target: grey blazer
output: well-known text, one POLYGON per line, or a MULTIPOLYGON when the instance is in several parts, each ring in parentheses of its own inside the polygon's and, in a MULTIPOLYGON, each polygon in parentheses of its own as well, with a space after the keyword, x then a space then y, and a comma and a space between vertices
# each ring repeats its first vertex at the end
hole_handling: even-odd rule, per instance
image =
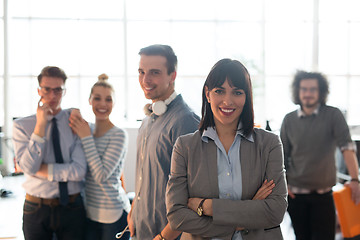
POLYGON ((166 198, 167 216, 172 229, 183 232, 181 239, 209 239, 213 238, 226 239, 231 239, 236 227, 243 227, 242 236, 244 240, 272 240, 283 239, 279 224, 282 222, 287 206, 287 191, 283 158, 283 151, 280 138, 276 135, 261 129, 254 129, 253 135, 254 143, 242 138, 240 151, 242 178, 242 200, 219 199, 217 164, 217 148, 214 141, 203 142, 199 131, 179 137, 174 146, 171 162, 171 175, 167 185, 166 198), (213 199, 213 217, 204 216, 200 217, 192 210, 187 207, 187 202, 190 197, 209 198, 213 199), (270 195, 264 200, 251 200, 266 179, 275 181, 275 187, 270 195))

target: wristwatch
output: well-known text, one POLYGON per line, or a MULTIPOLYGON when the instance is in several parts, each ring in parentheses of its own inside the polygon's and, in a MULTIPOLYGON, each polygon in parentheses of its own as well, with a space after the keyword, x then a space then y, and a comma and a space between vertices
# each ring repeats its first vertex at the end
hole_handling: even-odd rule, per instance
POLYGON ((167 240, 162 236, 161 231, 158 235, 159 240, 167 240))
POLYGON ((203 210, 204 212, 203 206, 202 208, 204 201, 207 199, 205 198, 201 200, 198 206, 197 210, 197 214, 201 217, 203 214, 203 210))

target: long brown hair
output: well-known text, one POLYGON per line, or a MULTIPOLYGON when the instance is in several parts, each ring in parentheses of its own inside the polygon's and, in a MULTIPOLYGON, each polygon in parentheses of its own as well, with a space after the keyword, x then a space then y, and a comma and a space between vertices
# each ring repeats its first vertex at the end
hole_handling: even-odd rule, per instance
POLYGON ((210 104, 207 99, 205 89, 205 85, 209 91, 217 87, 221 87, 227 79, 231 87, 235 86, 240 89, 243 89, 246 95, 246 99, 244 107, 239 119, 242 124, 243 133, 247 136, 249 134, 253 131, 254 123, 253 101, 252 92, 252 86, 250 76, 245 66, 240 62, 236 60, 226 59, 222 59, 215 64, 208 75, 203 87, 202 98, 202 116, 199 127, 200 132, 202 132, 209 127, 214 127, 215 125, 213 113, 210 104))

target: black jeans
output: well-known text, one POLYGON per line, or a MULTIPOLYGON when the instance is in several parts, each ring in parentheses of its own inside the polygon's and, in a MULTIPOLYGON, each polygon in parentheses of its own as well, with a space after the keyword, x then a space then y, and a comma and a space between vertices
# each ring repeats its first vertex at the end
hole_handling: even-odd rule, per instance
MULTIPOLYGON (((121 217, 116 222, 108 224, 93 221, 89 219, 87 219, 87 223, 86 240, 116 240, 116 234, 120 232, 124 231, 127 225, 127 212, 123 210, 123 213, 121 217)), ((128 240, 130 236, 130 232, 124 232, 126 233, 122 236, 121 240, 128 240)))
POLYGON ((334 203, 332 195, 332 191, 324 194, 310 193, 312 194, 296 194, 294 199, 288 196, 288 210, 292 223, 297 240, 334 240, 335 238, 336 216, 334 203))
POLYGON ((66 206, 55 206, 43 205, 25 200, 23 212, 23 229, 25 240, 52 240, 54 233, 58 240, 64 240, 68 239, 77 240, 83 240, 85 235, 85 231, 86 215, 82 197, 79 195, 74 202, 70 203, 66 206))

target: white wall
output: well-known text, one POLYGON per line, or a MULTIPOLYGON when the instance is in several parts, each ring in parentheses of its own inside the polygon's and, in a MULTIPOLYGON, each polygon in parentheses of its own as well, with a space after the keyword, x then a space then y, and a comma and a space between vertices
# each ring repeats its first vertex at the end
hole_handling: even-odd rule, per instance
POLYGON ((129 192, 134 192, 135 190, 135 178, 136 158, 136 141, 138 130, 138 128, 125 128, 128 133, 129 141, 128 145, 128 149, 125 161, 124 170, 124 174, 126 191, 129 192))

